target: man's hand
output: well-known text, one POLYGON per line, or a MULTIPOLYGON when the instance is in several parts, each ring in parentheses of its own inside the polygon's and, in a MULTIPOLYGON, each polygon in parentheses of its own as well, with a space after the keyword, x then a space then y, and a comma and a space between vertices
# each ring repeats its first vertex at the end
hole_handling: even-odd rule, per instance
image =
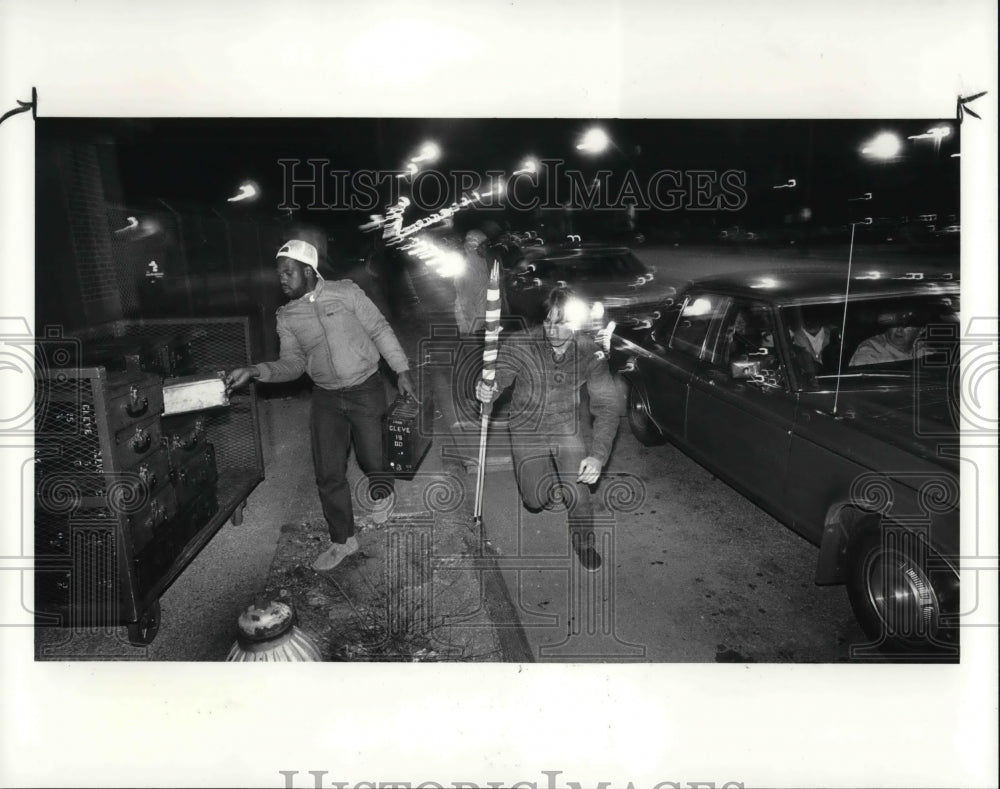
POLYGON ((497 394, 498 388, 495 382, 488 384, 483 380, 481 378, 476 387, 476 396, 479 401, 484 404, 490 404, 497 394))
POLYGON ((402 395, 407 398, 412 398, 418 402, 417 391, 411 377, 408 372, 404 371, 397 374, 397 388, 402 395))
POLYGON ((255 366, 250 367, 236 368, 228 373, 225 380, 227 391, 240 388, 244 386, 250 381, 259 377, 259 369, 255 366))
POLYGON ((593 457, 588 456, 581 461, 579 469, 577 481, 588 485, 596 483, 600 475, 603 466, 602 462, 593 457))
POLYGON ((610 352, 611 343, 616 327, 615 321, 610 321, 606 326, 598 330, 595 334, 595 342, 606 354, 610 352))

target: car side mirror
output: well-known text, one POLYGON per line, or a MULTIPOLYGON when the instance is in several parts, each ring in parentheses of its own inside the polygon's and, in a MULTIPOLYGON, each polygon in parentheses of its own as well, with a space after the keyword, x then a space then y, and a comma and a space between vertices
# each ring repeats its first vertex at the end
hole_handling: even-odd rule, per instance
POLYGON ((747 380, 759 378, 761 374, 759 361, 745 358, 741 358, 731 362, 730 367, 730 373, 733 380, 747 380))

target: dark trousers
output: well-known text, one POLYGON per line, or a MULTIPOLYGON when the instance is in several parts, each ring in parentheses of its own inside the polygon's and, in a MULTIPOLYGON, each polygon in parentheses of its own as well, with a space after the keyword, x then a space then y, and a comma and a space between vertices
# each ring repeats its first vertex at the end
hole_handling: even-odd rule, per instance
POLYGON ((389 495, 393 489, 393 477, 385 471, 381 421, 387 407, 384 388, 379 374, 375 373, 359 385, 345 389, 331 390, 313 387, 310 422, 313 463, 321 503, 332 541, 341 544, 354 534, 354 523, 351 490, 346 475, 348 455, 352 439, 359 465, 368 478, 371 497, 377 500, 389 495))
POLYGON ((586 456, 584 444, 579 436, 571 435, 550 436, 548 446, 520 446, 517 438, 512 436, 512 452, 516 479, 522 500, 530 510, 537 510, 550 506, 561 499, 567 504, 569 527, 591 531, 593 522, 593 500, 590 486, 577 482, 580 464, 586 456))

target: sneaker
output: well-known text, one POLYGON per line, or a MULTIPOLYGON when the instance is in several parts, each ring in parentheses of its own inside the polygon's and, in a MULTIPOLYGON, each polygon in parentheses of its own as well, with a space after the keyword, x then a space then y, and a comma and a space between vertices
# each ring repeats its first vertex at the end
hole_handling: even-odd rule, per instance
POLYGON ((595 535, 591 532, 584 534, 574 532, 571 539, 574 551, 582 567, 588 572, 595 572, 602 566, 602 559, 595 547, 595 535))
POLYGON ((312 564, 313 569, 319 571, 327 571, 332 569, 339 565, 344 559, 358 551, 359 546, 356 538, 352 536, 344 544, 333 543, 330 548, 319 555, 312 564))
POLYGON ((388 520, 394 509, 395 503, 395 492, 393 492, 381 499, 376 500, 371 514, 371 518, 374 524, 378 526, 384 525, 388 520))

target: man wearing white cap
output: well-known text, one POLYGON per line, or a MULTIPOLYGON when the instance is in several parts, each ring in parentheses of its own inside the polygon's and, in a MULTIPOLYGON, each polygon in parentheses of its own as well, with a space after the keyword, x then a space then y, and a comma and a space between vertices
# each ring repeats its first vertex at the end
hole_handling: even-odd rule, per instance
POLYGON ((279 360, 230 371, 226 382, 235 389, 254 379, 264 382, 286 382, 308 373, 314 384, 310 424, 313 460, 318 490, 333 545, 314 561, 314 570, 330 570, 357 550, 350 488, 346 475, 347 458, 352 438, 359 464, 368 478, 371 495, 376 502, 373 518, 379 523, 387 520, 393 501, 393 479, 384 469, 381 420, 387 406, 378 368, 380 354, 397 374, 398 389, 405 396, 416 397, 406 357, 389 323, 360 288, 349 280, 327 281, 319 274, 317 247, 303 240, 290 240, 278 250, 276 267, 281 288, 291 301, 277 310, 277 329, 280 341, 279 360))

